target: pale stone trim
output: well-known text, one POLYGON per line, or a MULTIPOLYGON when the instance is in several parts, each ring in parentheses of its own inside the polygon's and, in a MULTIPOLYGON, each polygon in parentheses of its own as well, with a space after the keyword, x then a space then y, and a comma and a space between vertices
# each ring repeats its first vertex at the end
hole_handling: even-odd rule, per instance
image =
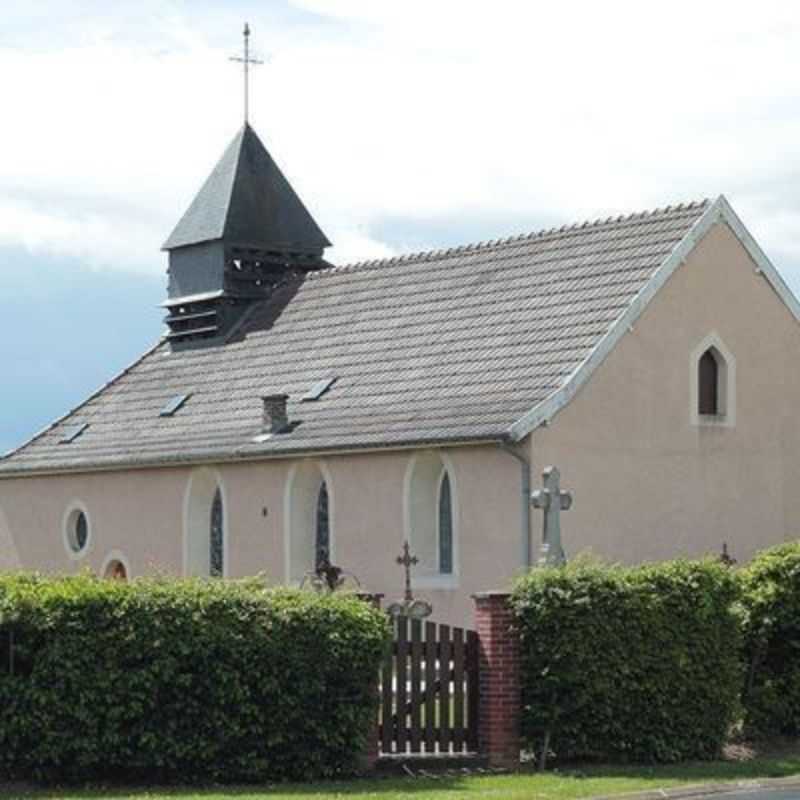
POLYGON ((212 467, 202 466, 191 471, 184 494, 183 512, 182 572, 185 577, 189 577, 193 574, 190 570, 190 549, 192 506, 208 500, 208 525, 206 533, 210 535, 210 511, 216 489, 220 490, 222 501, 223 539, 223 578, 227 578, 229 573, 229 516, 228 493, 220 471, 212 467), (209 498, 204 495, 202 499, 195 495, 194 490, 198 482, 203 479, 207 479, 214 487, 209 498))
POLYGON ((736 359, 716 331, 712 331, 692 351, 690 359, 690 421, 693 426, 726 427, 734 427, 736 422, 736 359), (710 348, 715 350, 719 357, 718 362, 718 402, 720 414, 715 415, 702 415, 698 413, 699 388, 698 383, 698 369, 699 359, 710 348))
POLYGON ((605 359, 624 335, 632 328, 653 298, 677 268, 683 264, 699 242, 714 225, 721 222, 726 223, 755 263, 757 272, 763 275, 797 321, 800 321, 800 304, 763 251, 735 213, 725 197, 721 195, 701 216, 632 302, 626 311, 609 330, 592 351, 583 363, 578 366, 563 386, 525 414, 509 428, 509 437, 514 441, 519 441, 538 427, 549 422, 561 409, 567 405, 605 359))
POLYGON ((68 556, 71 560, 76 561, 80 560, 87 556, 92 549, 93 541, 93 526, 90 514, 86 505, 82 500, 75 498, 67 506, 62 518, 62 533, 63 543, 68 556), (71 541, 71 525, 79 512, 83 513, 85 517, 87 525, 87 538, 85 546, 81 549, 77 551, 73 549, 71 541))

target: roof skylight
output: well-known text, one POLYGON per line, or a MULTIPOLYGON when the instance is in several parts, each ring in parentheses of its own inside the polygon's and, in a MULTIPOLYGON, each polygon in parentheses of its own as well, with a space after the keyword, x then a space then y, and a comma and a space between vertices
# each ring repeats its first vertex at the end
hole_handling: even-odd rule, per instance
POLYGON ((62 429, 61 436, 59 440, 59 444, 66 444, 71 443, 81 435, 88 427, 88 423, 80 423, 76 424, 71 424, 66 426, 62 429))
POLYGON ((316 382, 306 394, 301 397, 301 401, 306 402, 319 400, 318 399, 327 392, 336 381, 337 377, 331 377, 316 382))
POLYGON ((175 396, 169 400, 159 413, 159 416, 164 417, 173 416, 185 403, 191 396, 191 394, 187 393, 185 394, 180 394, 175 396))

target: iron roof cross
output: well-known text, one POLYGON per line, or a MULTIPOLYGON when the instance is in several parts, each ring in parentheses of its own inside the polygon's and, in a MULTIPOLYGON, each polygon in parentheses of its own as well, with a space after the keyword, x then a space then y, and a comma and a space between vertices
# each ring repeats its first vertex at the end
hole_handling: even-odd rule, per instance
POLYGON ((263 61, 250 57, 249 50, 249 42, 250 30, 249 25, 245 22, 243 33, 244 42, 243 57, 230 57, 229 60, 241 63, 243 64, 244 80, 244 120, 247 124, 249 117, 249 65, 262 65, 263 61))
POLYGON ((572 493, 560 489, 560 471, 554 466, 549 466, 543 472, 544 487, 531 493, 531 503, 533 507, 544 511, 543 537, 539 562, 540 566, 562 565, 566 560, 561 541, 560 522, 560 513, 569 509, 572 504, 572 493))

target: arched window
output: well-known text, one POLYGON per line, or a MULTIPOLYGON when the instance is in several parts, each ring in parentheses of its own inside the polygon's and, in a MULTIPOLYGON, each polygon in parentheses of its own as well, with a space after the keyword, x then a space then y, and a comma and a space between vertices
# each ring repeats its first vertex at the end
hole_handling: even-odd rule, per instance
POLYGON ((211 577, 222 577, 224 573, 224 517, 221 491, 217 487, 212 503, 210 517, 210 551, 209 558, 210 568, 209 573, 211 577))
POLYGON ((304 460, 293 465, 288 477, 284 502, 285 516, 285 560, 286 580, 291 583, 301 583, 306 574, 316 569, 322 559, 335 560, 336 541, 335 532, 335 490, 328 467, 322 461, 304 460))
POLYGON ((446 468, 442 474, 439 488, 438 509, 438 529, 439 573, 444 574, 453 574, 453 527, 450 479, 446 468))
POLYGON ((329 501, 327 488, 327 484, 323 480, 318 493, 316 511, 315 563, 317 567, 324 562, 329 561, 330 552, 329 551, 330 542, 329 519, 329 501))
POLYGON ((439 452, 431 451, 418 454, 411 459, 406 476, 405 500, 406 512, 406 537, 414 554, 419 560, 413 571, 414 584, 420 588, 453 587, 453 582, 458 573, 457 503, 453 471, 439 452))
POLYGON ((224 577, 226 570, 226 518, 225 497, 220 475, 217 471, 209 468, 202 468, 194 471, 190 479, 185 500, 184 529, 184 573, 190 576, 207 577, 224 577))
POLYGON ((703 353, 698 362, 698 413, 702 415, 716 415, 720 413, 719 398, 719 364, 713 348, 709 348, 703 353))
POLYGON ((112 559, 105 568, 104 577, 111 580, 127 581, 127 570, 122 560, 112 559))

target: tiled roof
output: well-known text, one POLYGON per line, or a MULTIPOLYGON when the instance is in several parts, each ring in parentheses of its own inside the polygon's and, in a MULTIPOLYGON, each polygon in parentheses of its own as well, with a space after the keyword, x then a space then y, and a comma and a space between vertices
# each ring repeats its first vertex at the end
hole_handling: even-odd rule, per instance
POLYGON ((254 306, 233 340, 224 345, 173 352, 163 342, 70 414, 0 463, 0 474, 20 471, 76 469, 252 457, 284 453, 504 439, 513 423, 564 385, 707 209, 705 201, 477 245, 315 271, 284 285, 271 299, 254 306), (279 391, 289 393, 289 419, 299 424, 290 432, 254 443, 262 425, 262 395, 279 391), (335 385, 314 403, 299 400, 318 380, 335 376, 335 385), (159 412, 173 396, 187 393, 192 395, 173 417, 159 417, 159 412), (89 425, 71 444, 58 444, 64 427, 84 422, 89 425))

